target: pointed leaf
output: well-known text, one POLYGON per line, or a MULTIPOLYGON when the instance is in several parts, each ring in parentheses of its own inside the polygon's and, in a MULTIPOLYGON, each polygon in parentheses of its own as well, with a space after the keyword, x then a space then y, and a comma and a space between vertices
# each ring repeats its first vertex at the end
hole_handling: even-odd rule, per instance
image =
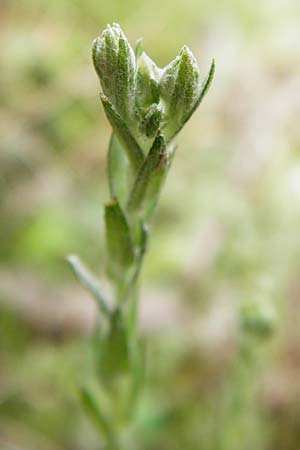
POLYGON ((211 65, 208 74, 204 80, 201 86, 199 94, 194 106, 190 112, 186 117, 185 119, 185 123, 188 121, 191 116, 199 106, 209 89, 214 76, 215 70, 215 63, 214 58, 211 63, 211 65))
POLYGON ((148 216, 156 202, 162 181, 168 165, 168 157, 166 149, 166 145, 164 137, 162 133, 158 132, 157 136, 145 160, 138 173, 132 190, 130 196, 128 204, 128 209, 131 213, 136 212, 148 216))
POLYGON ((208 91, 212 82, 214 76, 215 70, 215 62, 213 59, 209 70, 209 71, 202 84, 197 98, 195 104, 185 117, 181 125, 171 137, 168 141, 169 142, 179 133, 185 124, 186 124, 193 114, 197 109, 201 103, 204 97, 208 91))
POLYGON ((71 255, 66 258, 71 267, 75 275, 78 279, 82 286, 86 288, 92 295, 96 301, 98 305, 100 310, 104 313, 105 317, 109 315, 109 308, 106 300, 101 291, 101 287, 95 275, 90 272, 90 271, 81 261, 76 255, 71 255))
POLYGON ((134 253, 128 224, 123 212, 116 198, 113 199, 105 205, 105 219, 106 231, 107 245, 109 256, 109 265, 108 270, 111 277, 119 281, 133 264, 134 260, 134 253))
POLYGON ((106 96, 101 94, 100 96, 107 117, 116 135, 126 151, 129 160, 134 170, 138 170, 143 162, 144 158, 143 152, 134 138, 131 133, 129 129, 106 96))
POLYGON ((136 338, 135 342, 131 349, 131 367, 132 373, 130 394, 128 404, 129 414, 134 414, 137 404, 138 399, 145 382, 146 368, 145 347, 144 343, 140 338, 136 338))
POLYGON ((101 356, 99 363, 99 369, 101 373, 109 383, 122 374, 128 372, 129 362, 129 349, 127 333, 121 312, 118 308, 113 314, 111 318, 109 332, 102 342, 101 356))
POLYGON ((125 204, 128 197, 128 193, 130 182, 130 170, 127 158, 123 147, 114 133, 112 133, 109 146, 108 155, 108 173, 110 193, 112 198, 117 197, 119 200, 121 205, 125 204))
POLYGON ((93 423, 98 431, 99 431, 101 436, 105 436, 109 444, 114 448, 115 448, 116 443, 113 430, 111 426, 111 422, 105 415, 100 408, 99 404, 96 400, 95 396, 85 387, 80 387, 80 398, 84 409, 87 415, 93 423))

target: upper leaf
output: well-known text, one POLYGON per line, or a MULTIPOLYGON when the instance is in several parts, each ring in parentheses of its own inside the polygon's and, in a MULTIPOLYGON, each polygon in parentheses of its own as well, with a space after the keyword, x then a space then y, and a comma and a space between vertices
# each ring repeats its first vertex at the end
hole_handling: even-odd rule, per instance
POLYGON ((198 108, 209 89, 214 76, 215 70, 215 62, 213 58, 208 74, 204 79, 200 87, 200 89, 195 102, 193 106, 187 113, 183 118, 181 124, 169 138, 168 141, 169 141, 174 138, 175 134, 176 136, 188 121, 192 115, 196 110, 198 108))
POLYGON ((123 147, 120 143, 115 133, 112 133, 109 145, 107 160, 107 169, 109 181, 109 186, 111 198, 117 197, 119 201, 121 206, 124 206, 126 203, 131 183, 131 172, 130 168, 126 154, 123 147))
POLYGON ((136 177, 130 196, 128 204, 128 211, 133 214, 137 213, 143 215, 148 216, 154 205, 155 205, 162 181, 168 165, 168 155, 164 136, 159 130, 157 135, 147 156, 136 177))
POLYGON ((107 117, 114 131, 120 142, 124 148, 127 154, 128 159, 133 167, 134 171, 138 170, 144 159, 143 152, 136 140, 133 136, 129 128, 125 122, 109 100, 106 96, 100 95, 101 100, 107 117))

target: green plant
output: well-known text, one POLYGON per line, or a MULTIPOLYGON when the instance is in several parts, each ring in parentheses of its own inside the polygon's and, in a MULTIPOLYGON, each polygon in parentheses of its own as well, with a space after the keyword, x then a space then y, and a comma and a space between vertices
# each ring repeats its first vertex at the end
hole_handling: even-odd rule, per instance
POLYGON ((99 325, 96 332, 95 356, 97 379, 102 384, 105 399, 100 402, 94 391, 86 386, 81 389, 81 397, 86 410, 106 441, 107 449, 114 450, 122 447, 122 431, 131 420, 143 383, 144 373, 144 354, 142 342, 137 329, 138 281, 147 245, 151 218, 175 152, 174 139, 197 108, 207 92, 213 78, 215 66, 213 61, 206 79, 201 83, 197 62, 188 47, 184 46, 177 57, 163 69, 158 68, 143 50, 139 40, 134 52, 118 24, 109 25, 93 43, 93 62, 102 87, 101 100, 106 115, 113 129, 108 152, 108 175, 111 198, 104 207, 108 262, 107 272, 113 289, 113 299, 107 300, 97 279, 76 256, 70 256, 68 260, 79 281, 91 292, 99 307, 99 325))

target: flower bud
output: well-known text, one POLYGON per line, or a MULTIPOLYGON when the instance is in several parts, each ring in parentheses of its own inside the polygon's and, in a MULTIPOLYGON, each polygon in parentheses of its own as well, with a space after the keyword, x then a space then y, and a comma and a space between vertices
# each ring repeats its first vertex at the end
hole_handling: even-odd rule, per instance
POLYGON ((113 24, 111 27, 109 24, 100 37, 96 38, 93 44, 93 48, 92 53, 94 66, 100 80, 103 92, 111 102, 116 109, 123 118, 130 116, 132 109, 132 103, 134 87, 135 59, 134 53, 122 30, 118 24, 113 24))
POLYGON ((162 115, 162 108, 161 106, 154 103, 149 108, 142 120, 139 129, 142 134, 149 138, 153 138, 156 135, 161 123, 162 115))
POLYGON ((136 78, 135 98, 135 102, 137 109, 138 114, 141 114, 144 110, 154 103, 159 103, 159 87, 158 83, 159 77, 159 70, 155 63, 151 59, 144 51, 138 59, 138 64, 136 78))
POLYGON ((190 114, 196 101, 200 90, 199 71, 197 63, 192 53, 187 46, 184 46, 179 54, 164 70, 160 82, 160 94, 165 103, 166 108, 166 112, 169 117, 169 125, 171 132, 173 132, 180 128, 190 114))

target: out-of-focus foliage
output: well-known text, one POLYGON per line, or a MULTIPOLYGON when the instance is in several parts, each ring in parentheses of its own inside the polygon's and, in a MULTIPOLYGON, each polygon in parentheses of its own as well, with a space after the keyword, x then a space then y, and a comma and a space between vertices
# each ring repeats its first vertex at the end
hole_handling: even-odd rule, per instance
POLYGON ((97 95, 99 87, 90 56, 91 42, 107 22, 118 21, 132 42, 142 35, 147 53, 162 66, 176 55, 183 42, 189 44, 205 74, 213 55, 218 67, 212 91, 180 137, 178 151, 156 215, 150 249, 146 262, 140 324, 148 343, 148 371, 147 386, 132 430, 124 432, 125 447, 131 450, 249 450, 298 450, 300 443, 300 346, 300 295, 299 272, 300 242, 300 174, 299 5, 296 0, 240 1, 172 0, 146 2, 89 0, 2 0, 0 19, 0 341, 0 449, 81 450, 102 447, 80 410, 76 385, 91 377, 91 365, 86 336, 94 325, 95 309, 87 296, 77 285, 63 258, 70 252, 80 253, 102 277, 104 270, 103 222, 101 205, 107 198, 105 155, 110 132, 97 95))

